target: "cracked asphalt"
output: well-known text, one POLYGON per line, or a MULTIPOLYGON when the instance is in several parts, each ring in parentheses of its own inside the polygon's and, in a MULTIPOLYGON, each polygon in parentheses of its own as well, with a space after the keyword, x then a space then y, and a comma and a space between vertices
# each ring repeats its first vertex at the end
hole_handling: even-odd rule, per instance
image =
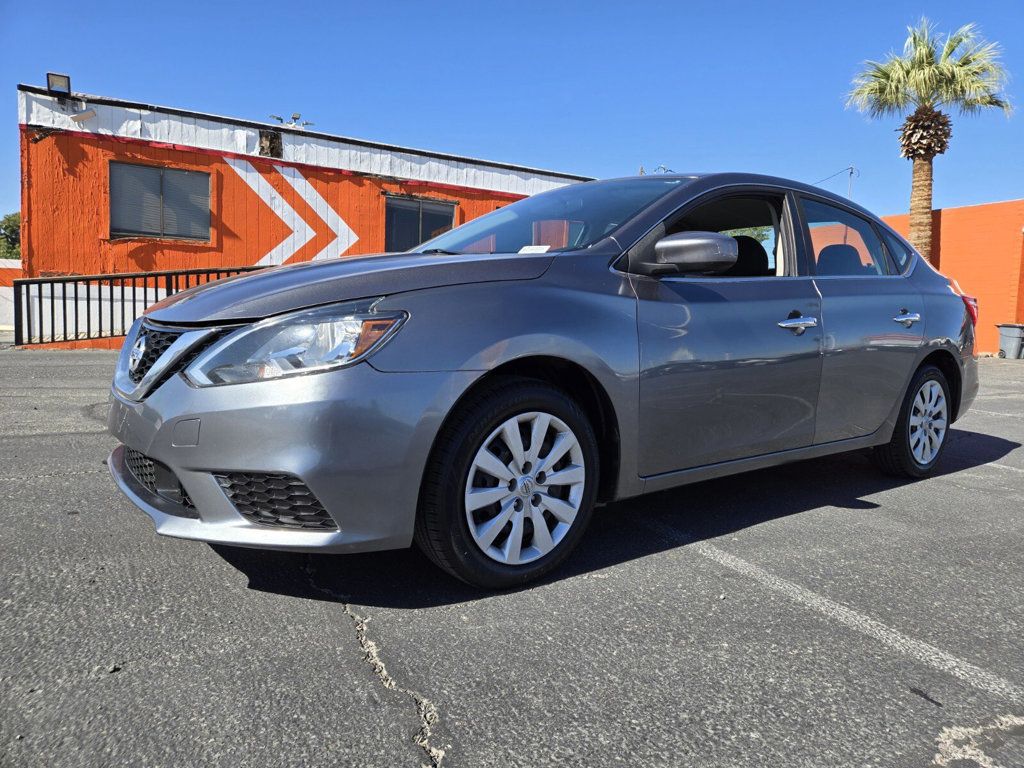
POLYGON ((827 458, 705 483, 601 508, 577 556, 544 584, 514 593, 486 594, 452 581, 413 550, 356 556, 312 556, 240 550, 156 537, 147 517, 118 496, 102 462, 113 445, 102 424, 114 355, 108 352, 22 352, 0 351, 0 763, 4 766, 595 766, 1024 766, 1024 363, 982 359, 982 391, 971 412, 955 425, 939 476, 920 482, 897 482, 878 473, 863 454, 827 458))

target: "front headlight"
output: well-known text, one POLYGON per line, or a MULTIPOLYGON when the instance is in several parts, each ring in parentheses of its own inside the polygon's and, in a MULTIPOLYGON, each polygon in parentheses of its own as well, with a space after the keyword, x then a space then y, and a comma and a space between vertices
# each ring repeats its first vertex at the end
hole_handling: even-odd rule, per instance
POLYGON ((184 371, 188 380, 198 386, 208 386, 251 382, 330 370, 359 362, 380 346, 395 333, 407 316, 401 312, 379 313, 373 311, 374 300, 321 307, 272 318, 233 332, 199 355, 184 371))

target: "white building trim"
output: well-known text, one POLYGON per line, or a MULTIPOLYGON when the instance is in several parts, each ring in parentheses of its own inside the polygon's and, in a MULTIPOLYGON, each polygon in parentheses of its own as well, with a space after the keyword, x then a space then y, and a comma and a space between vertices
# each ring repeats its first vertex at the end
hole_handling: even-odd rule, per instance
POLYGON ((523 167, 315 133, 271 124, 253 123, 224 117, 78 94, 70 99, 60 99, 32 86, 19 86, 19 123, 23 126, 49 128, 151 142, 172 144, 211 151, 258 157, 260 128, 278 130, 282 133, 283 161, 318 167, 400 179, 435 183, 521 195, 530 195, 587 179, 583 177, 523 167), (71 117, 95 109, 95 115, 77 122, 71 117))

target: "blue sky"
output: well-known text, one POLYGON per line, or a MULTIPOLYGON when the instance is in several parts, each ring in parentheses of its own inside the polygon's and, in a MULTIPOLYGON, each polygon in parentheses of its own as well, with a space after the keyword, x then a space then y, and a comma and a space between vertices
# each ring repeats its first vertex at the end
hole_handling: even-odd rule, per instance
MULTIPOLYGON (((844 95, 861 61, 901 46, 907 25, 925 13, 945 30, 972 20, 1004 47, 1006 64, 1017 78, 1007 89, 1021 109, 1010 120, 999 114, 955 119, 951 150, 936 161, 935 203, 940 207, 1024 197, 1024 7, 1021 0, 999 0, 970 4, 957 0, 830 2, 513 2, 348 2, 224 3, 181 0, 171 4, 0 0, 0 209, 0 214, 20 207, 15 84, 44 83, 46 70, 70 72, 75 90, 258 120, 299 110, 320 131, 603 177, 634 174, 638 167, 765 172, 814 183, 851 163, 859 169, 853 199, 882 214, 905 211, 909 194, 910 163, 898 156, 896 118, 874 122, 844 107, 844 95)), ((845 175, 822 185, 845 193, 845 175)))

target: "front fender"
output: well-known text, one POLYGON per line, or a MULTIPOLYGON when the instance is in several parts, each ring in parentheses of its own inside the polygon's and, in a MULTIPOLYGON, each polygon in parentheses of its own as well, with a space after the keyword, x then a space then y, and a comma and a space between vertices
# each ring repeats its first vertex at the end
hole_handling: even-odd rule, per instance
POLYGON ((529 357, 551 357, 575 364, 587 371, 604 391, 615 412, 620 438, 621 457, 618 488, 626 496, 639 484, 635 460, 638 435, 638 343, 636 327, 636 301, 626 277, 610 270, 567 271, 575 283, 564 281, 552 279, 453 286, 387 297, 379 306, 383 309, 402 309, 410 315, 400 332, 369 360, 372 366, 383 371, 471 371, 479 373, 474 382, 498 367, 529 357), (581 279, 584 272, 595 276, 589 283, 581 279))

